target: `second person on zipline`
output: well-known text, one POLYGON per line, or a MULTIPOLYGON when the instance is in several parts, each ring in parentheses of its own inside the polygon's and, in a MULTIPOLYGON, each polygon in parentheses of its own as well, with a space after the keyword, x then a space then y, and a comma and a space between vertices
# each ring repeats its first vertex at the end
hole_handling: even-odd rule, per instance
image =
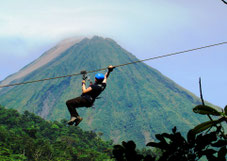
POLYGON ((78 97, 67 101, 66 104, 70 113, 71 117, 71 118, 68 122, 69 125, 73 125, 75 122, 75 126, 77 126, 83 119, 84 118, 80 117, 76 109, 76 108, 83 107, 91 107, 96 99, 106 87, 107 79, 108 78, 110 73, 113 71, 114 67, 112 66, 108 66, 108 70, 104 76, 102 73, 97 73, 95 76, 95 83, 86 88, 86 79, 82 81, 82 92, 81 96, 78 97))

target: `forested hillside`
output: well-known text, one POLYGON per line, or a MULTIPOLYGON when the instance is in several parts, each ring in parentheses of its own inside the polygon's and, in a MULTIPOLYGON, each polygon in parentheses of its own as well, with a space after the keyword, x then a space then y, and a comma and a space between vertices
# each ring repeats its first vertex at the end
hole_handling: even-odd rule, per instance
POLYGON ((12 109, 6 109, 0 105, 0 160, 55 160, 59 160, 63 161, 68 160, 91 161, 95 160, 100 161, 110 158, 111 150, 112 147, 110 142, 105 142, 100 139, 94 132, 85 132, 78 127, 71 126, 69 128, 64 121, 60 122, 54 121, 55 122, 46 121, 40 117, 26 111, 22 114, 19 114, 16 110, 12 109))

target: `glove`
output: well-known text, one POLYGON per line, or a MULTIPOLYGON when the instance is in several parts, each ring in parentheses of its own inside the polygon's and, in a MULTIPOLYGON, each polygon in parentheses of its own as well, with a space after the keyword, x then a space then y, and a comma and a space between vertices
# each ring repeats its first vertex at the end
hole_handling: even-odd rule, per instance
POLYGON ((111 65, 109 66, 108 67, 108 71, 111 72, 112 72, 115 67, 111 65))
POLYGON ((87 73, 84 69, 84 71, 81 71, 80 74, 84 74, 83 75, 82 79, 85 80, 87 79, 87 73))

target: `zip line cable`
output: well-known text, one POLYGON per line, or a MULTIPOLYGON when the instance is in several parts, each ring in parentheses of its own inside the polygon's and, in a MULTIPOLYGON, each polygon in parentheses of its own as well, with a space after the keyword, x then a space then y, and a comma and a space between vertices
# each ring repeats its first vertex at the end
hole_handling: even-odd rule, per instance
MULTIPOLYGON (((190 52, 197 50, 199 50, 212 47, 222 45, 227 44, 227 42, 223 42, 215 44, 214 44, 201 47, 187 50, 176 52, 168 54, 158 56, 145 59, 140 60, 127 63, 123 64, 121 64, 113 66, 113 67, 117 68, 115 67, 120 67, 128 65, 142 62, 156 59, 160 59, 166 57, 177 55, 190 52)), ((75 73, 75 74, 59 76, 57 77, 48 78, 37 80, 29 81, 18 83, 11 84, 5 85, 0 86, 0 88, 7 87, 9 87, 14 86, 27 84, 39 82, 49 80, 57 79, 62 78, 75 76, 82 75, 81 73, 75 73)), ((100 69, 89 71, 86 72, 88 73, 92 73, 105 70, 108 68, 102 68, 100 69)))

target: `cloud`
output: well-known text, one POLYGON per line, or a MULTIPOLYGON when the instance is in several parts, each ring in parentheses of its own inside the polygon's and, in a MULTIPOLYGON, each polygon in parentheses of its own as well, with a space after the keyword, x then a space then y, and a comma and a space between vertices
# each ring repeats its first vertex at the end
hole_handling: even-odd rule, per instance
MULTIPOLYGON (((10 36, 12 35, 16 36, 20 35, 24 37, 30 37, 35 36, 42 37, 51 37, 55 38, 57 34, 58 35, 63 35, 67 33, 79 33, 89 31, 93 31, 93 32, 101 30, 107 27, 110 22, 111 24, 111 17, 115 17, 110 8, 107 6, 96 4, 92 6, 88 5, 81 6, 81 3, 70 3, 55 3, 53 5, 49 2, 45 2, 43 7, 40 7, 40 1, 38 4, 37 1, 35 6, 30 4, 23 6, 20 3, 16 8, 15 4, 11 6, 11 4, 6 5, 5 8, 1 7, 3 11, 0 16, 0 35, 6 35, 10 36)), ((22 1, 22 4, 25 4, 25 1, 22 1)), ((113 20, 118 20, 115 18, 113 18, 113 20)))
MULTIPOLYGON (((161 25, 180 21, 175 18, 179 14, 179 10, 177 14, 177 8, 174 12, 168 9, 169 5, 160 5, 157 8, 157 2, 152 4, 148 1, 144 0, 142 4, 137 1, 121 1, 107 2, 103 0, 98 1, 88 1, 84 2, 80 1, 74 1, 70 0, 66 2, 56 1, 37 1, 32 3, 29 1, 23 0, 19 3, 12 3, 12 1, 6 2, 0 9, 4 9, 0 16, 1 23, 0 30, 0 35, 10 35, 26 37, 44 37, 53 39, 65 36, 65 35, 76 34, 106 33, 108 34, 120 32, 121 33, 125 33, 129 31, 132 33, 136 33, 143 28, 148 28, 151 26, 157 30, 159 29, 161 25)), ((153 31, 147 30, 148 33, 153 31)))

